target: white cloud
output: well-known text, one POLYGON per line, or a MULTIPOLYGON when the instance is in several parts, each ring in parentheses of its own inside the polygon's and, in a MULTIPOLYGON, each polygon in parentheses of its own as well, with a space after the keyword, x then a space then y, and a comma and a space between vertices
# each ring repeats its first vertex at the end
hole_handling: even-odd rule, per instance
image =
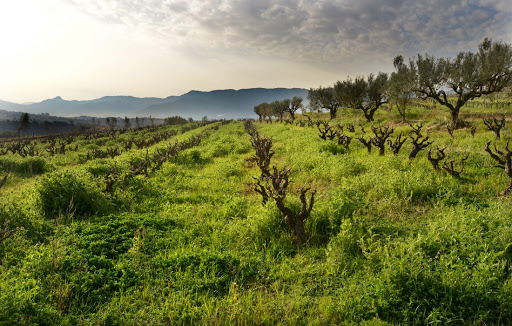
POLYGON ((85 12, 105 21, 124 24, 132 28, 143 28, 147 34, 173 46, 177 44, 190 48, 226 51, 235 54, 239 52, 250 52, 309 62, 316 60, 334 63, 346 60, 353 60, 350 55, 367 61, 382 55, 391 56, 401 51, 410 54, 419 51, 447 51, 456 50, 452 44, 464 43, 473 45, 486 36, 508 39, 507 31, 511 26, 512 16, 507 1, 473 0, 460 0, 447 2, 443 0, 419 0, 415 1, 387 0, 376 2, 372 0, 351 1, 335 0, 298 1, 286 0, 192 0, 188 1, 174 0, 97 0, 91 1, 69 0, 85 12))
MULTIPOLYGON (((57 90, 50 96, 78 97, 79 89, 97 90, 99 96, 114 92, 146 96, 163 96, 194 88, 203 90, 223 88, 264 87, 311 87, 333 83, 337 79, 374 72, 392 70, 392 58, 400 53, 406 57, 426 52, 442 56, 453 56, 459 51, 474 50, 485 36, 512 43, 512 9, 507 0, 251 0, 18 0, 0 5, 0 25, 4 21, 4 44, 13 44, 1 52, 0 99, 14 93, 12 84, 27 85, 28 81, 34 81, 32 89, 75 87, 78 91, 68 96, 57 90), (32 15, 31 26, 24 28, 21 23, 28 14, 32 15), (45 29, 34 22, 45 16, 45 29), (29 44, 30 34, 34 42, 29 44)), ((27 92, 18 86, 20 97, 27 92)))

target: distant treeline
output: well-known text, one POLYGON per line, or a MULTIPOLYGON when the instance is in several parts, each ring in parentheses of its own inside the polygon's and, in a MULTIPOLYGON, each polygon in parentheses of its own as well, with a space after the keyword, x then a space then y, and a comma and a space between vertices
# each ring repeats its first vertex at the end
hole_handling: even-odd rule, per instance
POLYGON ((83 130, 89 128, 85 125, 81 124, 75 125, 72 121, 68 122, 60 121, 30 121, 25 125, 21 125, 19 120, 0 120, 0 138, 5 138, 21 136, 29 136, 51 134, 70 133, 70 132, 83 130))
POLYGON ((185 124, 189 122, 193 122, 192 118, 186 119, 179 116, 174 116, 163 119, 156 119, 151 117, 147 118, 143 117, 139 118, 118 118, 114 117, 100 118, 87 118, 81 117, 75 120, 66 118, 59 118, 63 120, 54 119, 41 121, 42 120, 33 120, 31 116, 27 114, 23 120, 24 113, 19 119, 14 119, 0 120, 0 138, 7 138, 25 136, 34 136, 73 133, 79 133, 103 128, 114 129, 123 128, 127 129, 132 128, 139 128, 143 127, 163 124, 168 125, 174 125, 185 124))
POLYGON ((167 125, 173 125, 184 124, 188 122, 192 122, 189 120, 193 120, 190 118, 188 120, 180 116, 172 116, 174 117, 169 117, 164 119, 164 124, 167 125))

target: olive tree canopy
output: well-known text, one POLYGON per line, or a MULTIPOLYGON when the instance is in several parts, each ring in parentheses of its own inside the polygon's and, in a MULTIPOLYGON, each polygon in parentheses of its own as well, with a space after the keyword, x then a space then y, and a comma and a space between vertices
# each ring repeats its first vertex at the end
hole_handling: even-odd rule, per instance
POLYGON ((279 117, 282 121, 284 113, 289 113, 293 121, 295 118, 295 112, 304 106, 302 105, 303 98, 295 96, 291 99, 277 100, 270 103, 264 102, 254 106, 254 112, 258 115, 260 120, 268 116, 269 117, 274 116, 279 117))
POLYGON ((340 106, 340 104, 335 96, 333 87, 328 87, 324 88, 320 87, 316 89, 310 89, 308 93, 308 98, 310 102, 310 106, 316 109, 324 109, 329 111, 331 120, 335 118, 338 110, 340 106))
POLYGON ((270 104, 273 115, 278 116, 280 120, 283 120, 283 115, 287 112, 289 105, 290 100, 288 99, 282 101, 278 100, 271 102, 270 104))
POLYGON ((292 120, 296 119, 295 118, 295 112, 303 107, 302 101, 303 101, 302 97, 296 96, 295 96, 290 100, 285 100, 288 106, 287 112, 290 114, 292 120))
POLYGON ((272 115, 271 108, 269 104, 270 103, 264 102, 254 106, 254 112, 259 116, 259 120, 261 120, 272 115))
POLYGON ((469 100, 500 91, 512 83, 512 48, 510 44, 499 42, 493 42, 487 38, 478 46, 478 52, 460 52, 454 59, 438 58, 427 54, 423 56, 418 54, 417 59, 410 59, 410 64, 417 72, 415 90, 419 97, 431 98, 449 109, 451 116, 453 129, 460 127, 459 113, 462 106, 469 100), (454 94, 455 98, 450 101, 450 94, 454 94))
POLYGON ((24 131, 27 129, 28 129, 30 117, 29 113, 25 113, 27 112, 23 113, 22 113, 20 117, 20 125, 18 129, 18 137, 20 133, 20 131, 24 131))
POLYGON ((394 58, 394 66, 396 71, 391 73, 385 92, 390 103, 395 104, 403 122, 406 122, 406 110, 411 101, 414 96, 415 79, 416 73, 414 68, 410 63, 409 65, 405 64, 402 56, 401 55, 394 58))
POLYGON ((389 76, 385 73, 381 72, 377 76, 370 74, 366 79, 363 77, 358 77, 354 80, 349 78, 344 81, 339 81, 334 85, 335 96, 341 105, 363 111, 365 118, 370 122, 374 120, 374 113, 382 104, 387 103, 387 99, 384 94, 389 76))

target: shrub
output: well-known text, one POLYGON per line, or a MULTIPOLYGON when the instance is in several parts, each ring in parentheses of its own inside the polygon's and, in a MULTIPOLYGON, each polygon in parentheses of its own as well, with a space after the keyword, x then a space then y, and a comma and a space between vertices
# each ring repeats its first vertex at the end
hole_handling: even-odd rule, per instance
POLYGON ((191 166, 198 165, 206 162, 200 151, 196 149, 190 149, 179 153, 177 157, 177 161, 179 164, 186 165, 193 165, 191 166))
POLYGON ((342 145, 339 145, 333 142, 329 142, 327 143, 321 147, 321 150, 324 151, 328 152, 334 155, 343 154, 347 151, 346 150, 342 145))
POLYGON ((109 168, 111 168, 112 164, 109 160, 105 159, 95 159, 87 164, 87 166, 85 167, 87 171, 95 177, 101 177, 105 175, 109 172, 109 168))
POLYGON ((65 214, 69 217, 75 216, 86 217, 93 215, 101 215, 107 212, 110 206, 107 200, 93 182, 91 178, 87 176, 65 171, 53 173, 42 178, 37 186, 41 208, 44 215, 48 218, 55 218, 65 214))
POLYGON ((35 175, 42 174, 48 171, 49 167, 44 159, 40 157, 29 157, 25 158, 11 157, 0 157, 0 167, 2 170, 9 171, 24 176, 30 176, 35 175))

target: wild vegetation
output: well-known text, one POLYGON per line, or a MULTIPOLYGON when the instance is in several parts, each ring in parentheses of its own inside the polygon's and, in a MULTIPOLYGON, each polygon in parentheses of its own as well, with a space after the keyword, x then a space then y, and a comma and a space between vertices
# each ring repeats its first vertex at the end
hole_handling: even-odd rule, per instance
POLYGON ((179 124, 188 122, 184 118, 175 116, 164 119, 157 119, 152 117, 130 118, 126 117, 123 119, 116 117, 112 117, 100 118, 83 116, 70 118, 51 116, 48 114, 31 114, 24 112, 13 112, 0 110, 0 139, 5 138, 36 136, 43 136, 74 133, 83 133, 89 131, 95 131, 99 129, 111 128, 123 128, 151 126, 163 124, 179 124))
POLYGON ((93 325, 188 324, 218 325, 455 324, 512 324, 512 211, 509 194, 511 188, 510 105, 487 107, 481 103, 510 103, 511 97, 507 91, 468 100, 459 115, 460 127, 454 129, 451 112, 427 99, 415 98, 407 107, 407 124, 401 113, 389 106, 375 111, 371 123, 358 108, 341 108, 331 120, 331 112, 292 116, 284 112, 281 118, 256 121, 211 121, 109 130, 70 135, 10 139, 0 144, 0 324, 88 324, 93 325), (497 136, 489 126, 501 125, 502 116, 505 122, 497 136))
MULTIPOLYGON (((354 79, 348 78, 329 87, 310 88, 308 95, 311 110, 328 111, 331 120, 336 118, 337 112, 343 108, 350 108, 362 111, 367 121, 372 122, 376 111, 387 104, 391 106, 395 105, 402 118, 402 122, 406 122, 406 115, 407 107, 416 99, 431 99, 433 106, 440 104, 449 110, 451 118, 451 130, 463 127, 459 119, 461 108, 471 101, 489 95, 492 100, 493 95, 504 90, 512 83, 512 46, 506 43, 494 42, 487 38, 478 47, 478 52, 459 52, 455 58, 436 58, 430 54, 423 55, 419 54, 414 58, 410 58, 408 64, 404 63, 404 58, 400 55, 396 56, 393 62, 396 71, 390 74, 380 72, 376 75, 372 73, 368 77, 359 76, 354 79)), ((273 116, 279 116, 282 120, 282 114, 286 111, 287 105, 281 106, 279 100, 275 106, 263 103, 255 107, 254 111, 262 118, 273 116)), ((501 105, 510 106, 510 102, 501 105)))

